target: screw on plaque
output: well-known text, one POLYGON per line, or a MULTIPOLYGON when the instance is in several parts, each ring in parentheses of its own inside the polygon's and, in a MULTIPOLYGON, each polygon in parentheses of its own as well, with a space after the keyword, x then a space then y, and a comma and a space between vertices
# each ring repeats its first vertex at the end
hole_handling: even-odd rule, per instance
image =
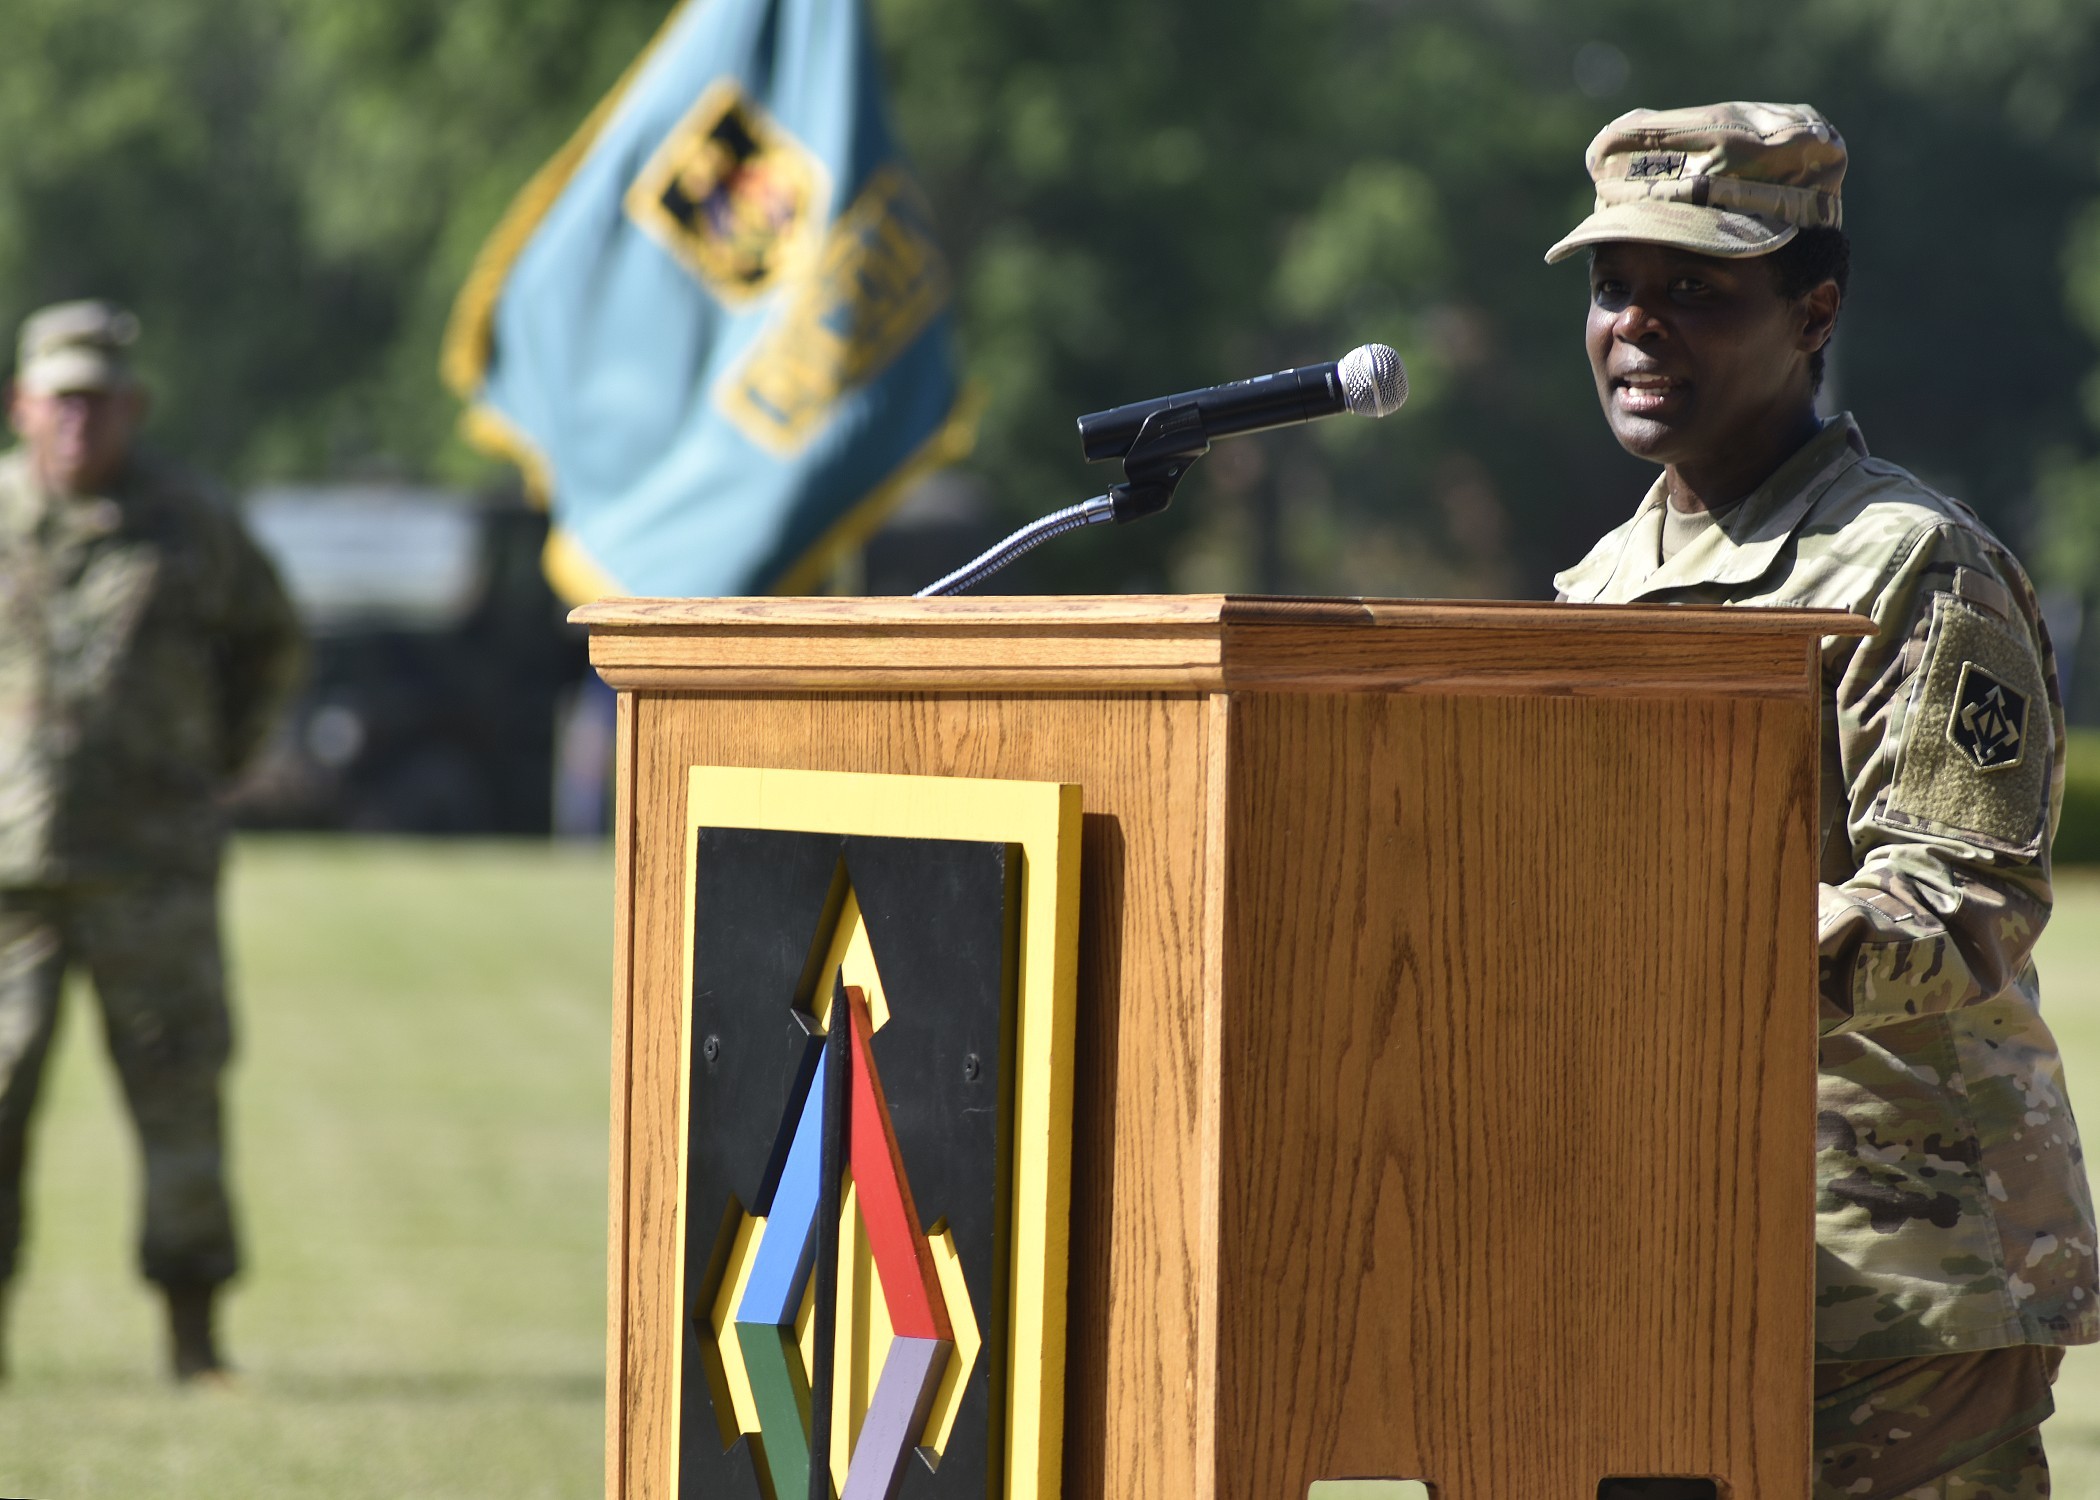
POLYGON ((711 1064, 718 1060, 721 1052, 721 1042, 718 1035, 710 1034, 704 1040, 702 1046, 703 1055, 706 1061, 711 1064))
POLYGON ((976 1053, 967 1054, 963 1063, 963 1072, 966 1081, 974 1082, 979 1079, 982 1069, 981 1061, 976 1053))

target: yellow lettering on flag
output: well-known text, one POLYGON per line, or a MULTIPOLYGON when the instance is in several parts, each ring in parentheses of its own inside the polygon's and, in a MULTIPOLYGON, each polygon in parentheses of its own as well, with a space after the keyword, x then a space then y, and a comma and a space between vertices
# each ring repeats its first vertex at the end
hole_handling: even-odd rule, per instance
POLYGON ((947 301, 949 282, 923 200, 907 175, 892 166, 878 170, 831 230, 814 274, 786 291, 782 314, 759 338, 741 367, 721 383, 717 406, 754 441, 777 453, 793 453, 814 435, 842 393, 875 377, 911 344, 947 301))

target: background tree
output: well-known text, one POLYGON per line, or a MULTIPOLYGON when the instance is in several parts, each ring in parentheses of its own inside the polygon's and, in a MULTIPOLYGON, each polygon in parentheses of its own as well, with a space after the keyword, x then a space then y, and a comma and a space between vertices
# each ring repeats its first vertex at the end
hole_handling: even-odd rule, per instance
MULTIPOLYGON (((1833 396, 1858 412, 1872 444, 1974 504, 2065 590, 2100 588, 2100 96, 2100 0, 1777 0, 1760 7, 1662 7, 1611 0, 872 0, 890 63, 892 106, 932 196, 957 271, 966 367, 987 401, 974 469, 1003 513, 1021 517, 1096 491, 1112 474, 1082 465, 1070 421, 1083 410, 1332 355, 1374 337, 1404 351, 1416 388, 1407 410, 1383 424, 1340 422, 1218 449, 1164 518, 1037 553, 1017 584, 1062 588, 1195 587, 1531 595, 1639 495, 1647 474, 1617 452, 1597 414, 1579 349, 1581 269, 1541 265, 1542 250, 1586 209, 1581 147, 1622 108, 1742 97, 1814 101, 1841 126, 1855 157, 1847 199, 1857 267, 1833 362, 1833 396)), ((0 37, 0 319, 57 296, 102 291, 134 302, 148 321, 165 441, 242 480, 379 471, 483 481, 495 472, 458 444, 434 369, 438 330, 472 253, 517 186, 566 136, 662 21, 662 0, 11 0, 0 37)))

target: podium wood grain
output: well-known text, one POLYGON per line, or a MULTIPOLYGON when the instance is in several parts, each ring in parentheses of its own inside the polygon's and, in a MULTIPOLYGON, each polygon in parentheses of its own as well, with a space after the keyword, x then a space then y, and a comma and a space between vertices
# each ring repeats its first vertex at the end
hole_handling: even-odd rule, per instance
POLYGON ((1850 617, 1810 613, 1197 600, 641 602, 592 607, 593 658, 621 693, 621 787, 607 1475, 612 1496, 669 1500, 671 1491, 685 774, 695 763, 1056 780, 1084 787, 1083 896, 1064 1487, 1071 1500, 1292 1500, 1318 1477, 1425 1477, 1445 1500, 1592 1500, 1605 1473, 1715 1474, 1738 1499, 1806 1500, 1811 1307, 1817 637, 1858 632, 1850 617))
POLYGON ((1747 1495, 1804 1495, 1807 1475, 1812 1142, 1815 747, 1795 706, 1708 699, 1671 703, 1251 695, 1233 701, 1226 915, 1220 1282, 1220 1496, 1296 1495, 1321 1476, 1424 1476, 1448 1496, 1592 1500, 1606 1474, 1713 1474, 1747 1495))

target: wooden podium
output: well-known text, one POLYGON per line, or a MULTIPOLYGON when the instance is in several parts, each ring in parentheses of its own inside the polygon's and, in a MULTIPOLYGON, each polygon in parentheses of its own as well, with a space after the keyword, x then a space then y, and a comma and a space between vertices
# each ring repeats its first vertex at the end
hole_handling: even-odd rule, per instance
POLYGON ((1438 1500, 1593 1500, 1606 1476, 1709 1476, 1733 1500, 1802 1500, 1809 1494, 1820 637, 1864 632, 1852 617, 1819 612, 1192 597, 610 601, 581 610, 596 667, 619 694, 618 896, 608 1374, 608 1494, 618 1500, 671 1500, 682 943, 687 769, 706 764, 1077 782, 1085 800, 1062 1491, 1069 1500, 1302 1500, 1313 1480, 1426 1479, 1438 1500))

